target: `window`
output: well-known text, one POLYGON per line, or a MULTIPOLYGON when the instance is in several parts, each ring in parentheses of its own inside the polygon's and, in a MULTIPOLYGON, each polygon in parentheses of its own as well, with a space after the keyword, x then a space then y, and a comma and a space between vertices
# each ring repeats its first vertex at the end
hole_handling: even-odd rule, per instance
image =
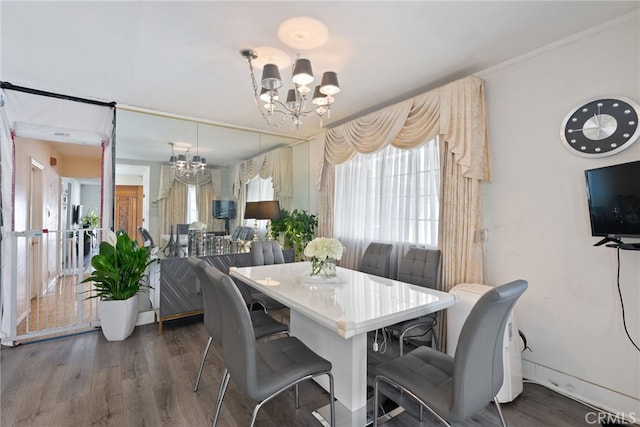
POLYGON ((408 151, 389 146, 379 152, 368 154, 359 154, 350 160, 336 167, 336 189, 334 234, 344 243, 355 242, 383 241, 400 244, 437 246, 438 241, 439 189, 439 163, 437 141, 435 139, 408 151))
POLYGON ((187 224, 191 224, 191 223, 199 220, 196 187, 195 185, 187 185, 187 207, 186 220, 187 224))

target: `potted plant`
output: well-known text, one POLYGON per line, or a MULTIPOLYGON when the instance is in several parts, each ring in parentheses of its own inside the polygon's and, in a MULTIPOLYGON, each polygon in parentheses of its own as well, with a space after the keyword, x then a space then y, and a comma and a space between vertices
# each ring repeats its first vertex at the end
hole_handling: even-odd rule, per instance
POLYGON ((282 247, 291 247, 291 244, 287 241, 285 233, 286 229, 285 221, 289 214, 288 210, 281 208, 280 211, 280 216, 278 219, 274 219, 270 221, 270 226, 269 231, 271 238, 278 240, 282 247))
POLYGON ((88 214, 82 218, 82 225, 85 230, 84 233, 84 254, 85 256, 94 248, 95 244, 96 234, 95 230, 99 228, 100 222, 99 216, 97 214, 94 210, 90 210, 88 214))
POLYGON ((125 231, 121 230, 116 233, 108 231, 108 238, 100 243, 99 252, 91 258, 91 264, 94 269, 89 277, 85 279, 80 283, 93 282, 94 288, 88 291, 94 293, 87 298, 100 298, 98 309, 102 330, 106 339, 110 341, 121 341, 128 337, 133 331, 137 319, 138 307, 138 292, 149 290, 147 267, 157 259, 156 254, 157 248, 151 249, 145 246, 139 247, 137 241, 131 239, 125 231))
POLYGON ((285 233, 286 237, 295 250, 295 257, 297 261, 303 260, 303 254, 305 246, 314 238, 315 230, 318 224, 317 218, 314 214, 310 214, 304 210, 299 211, 295 209, 284 219, 285 233))

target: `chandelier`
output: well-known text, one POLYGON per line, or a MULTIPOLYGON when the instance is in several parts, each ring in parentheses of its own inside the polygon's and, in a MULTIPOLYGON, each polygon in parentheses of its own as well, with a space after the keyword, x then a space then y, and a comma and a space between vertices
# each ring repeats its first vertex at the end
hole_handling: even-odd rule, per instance
POLYGON ((302 123, 304 118, 314 112, 322 120, 324 114, 330 115, 330 107, 334 101, 334 97, 340 90, 336 73, 331 71, 324 72, 320 84, 316 85, 311 96, 311 85, 314 80, 311 63, 308 59, 298 57, 292 68, 292 81, 294 88, 288 90, 285 103, 281 102, 278 91, 283 85, 278 67, 274 64, 264 64, 262 78, 258 86, 255 76, 252 61, 258 58, 257 52, 252 49, 244 49, 239 52, 248 61, 256 105, 260 108, 261 113, 266 122, 273 127, 279 127, 288 116, 297 130, 302 123), (281 115, 279 121, 274 123, 273 119, 277 114, 281 115), (309 97, 312 105, 306 106, 309 97))
POLYGON ((176 143, 170 142, 171 150, 171 155, 169 161, 177 176, 184 177, 194 177, 204 172, 207 166, 205 158, 199 156, 199 137, 198 133, 199 129, 196 123, 196 155, 190 158, 190 150, 187 148, 184 154, 175 155, 174 147, 176 143))

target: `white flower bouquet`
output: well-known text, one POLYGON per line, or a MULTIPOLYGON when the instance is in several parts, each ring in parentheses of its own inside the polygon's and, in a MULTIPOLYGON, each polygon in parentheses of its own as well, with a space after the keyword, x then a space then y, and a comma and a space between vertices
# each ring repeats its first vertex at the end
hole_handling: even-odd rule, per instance
POLYGON ((336 238, 324 238, 320 237, 315 239, 308 243, 304 250, 304 255, 311 259, 312 267, 311 275, 314 276, 321 275, 327 277, 335 277, 335 261, 340 260, 344 249, 341 243, 336 238))

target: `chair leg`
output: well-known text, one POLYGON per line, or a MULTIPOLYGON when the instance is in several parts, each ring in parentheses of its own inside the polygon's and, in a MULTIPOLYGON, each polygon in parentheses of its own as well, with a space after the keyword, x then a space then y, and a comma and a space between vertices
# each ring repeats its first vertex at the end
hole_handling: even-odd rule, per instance
POLYGON ((507 427, 507 425, 502 413, 500 404, 497 397, 496 398, 495 396, 494 401, 501 423, 502 427, 507 427))
POLYGON ((331 372, 328 372, 327 375, 329 376, 330 386, 330 401, 331 423, 331 427, 335 427, 336 425, 335 414, 335 408, 334 387, 334 380, 333 376, 331 372))
POLYGON ((223 375, 223 378, 221 382, 216 405, 216 410, 213 421, 213 427, 216 427, 220 412, 224 396, 229 383, 230 375, 226 368, 223 375))
POLYGON ((196 381, 194 387, 194 392, 198 391, 199 381, 200 381, 204 366, 206 358, 207 355, 213 340, 210 336, 209 339, 203 354, 196 381))
POLYGON ((298 409, 299 409, 299 391, 298 384, 296 384, 295 387, 295 408, 298 409))
POLYGON ((379 378, 377 377, 375 378, 374 387, 374 410, 373 427, 377 427, 378 425, 378 416, 379 394, 379 378))

